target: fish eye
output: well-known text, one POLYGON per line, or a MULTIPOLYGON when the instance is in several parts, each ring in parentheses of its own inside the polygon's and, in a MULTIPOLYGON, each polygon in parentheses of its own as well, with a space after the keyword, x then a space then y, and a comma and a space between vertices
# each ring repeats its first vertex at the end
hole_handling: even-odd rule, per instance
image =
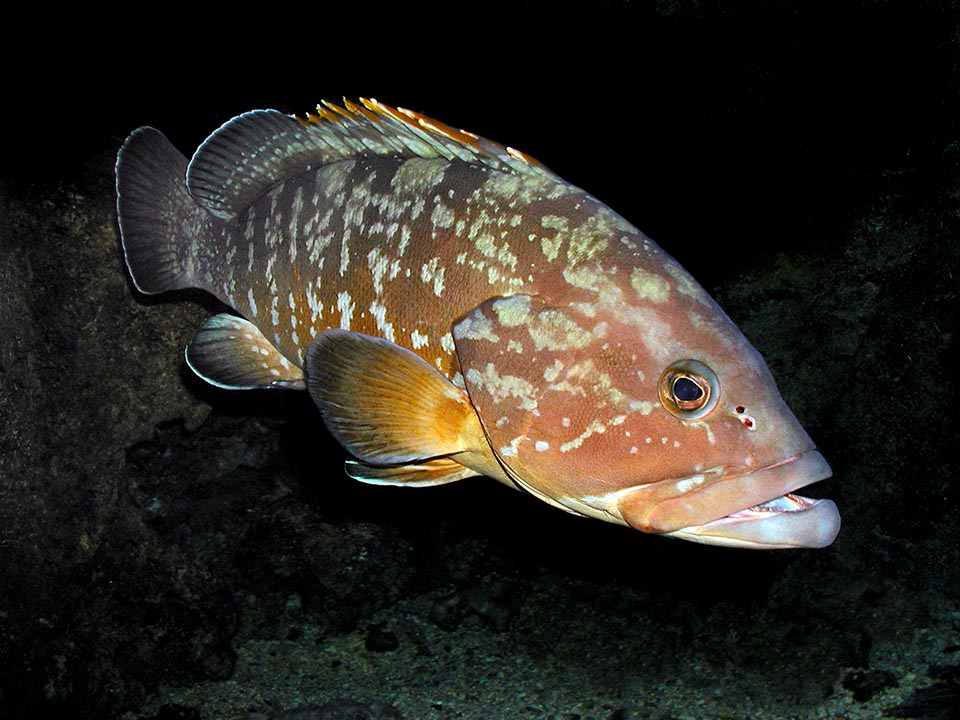
POLYGON ((670 364, 660 377, 659 394, 662 405, 673 415, 683 420, 695 420, 708 414, 715 406, 719 398, 720 390, 719 382, 714 372, 707 366, 699 361, 688 359, 670 364))
POLYGON ((695 403, 705 396, 705 392, 695 380, 685 375, 681 375, 674 378, 672 385, 672 391, 674 396, 678 403, 695 403))

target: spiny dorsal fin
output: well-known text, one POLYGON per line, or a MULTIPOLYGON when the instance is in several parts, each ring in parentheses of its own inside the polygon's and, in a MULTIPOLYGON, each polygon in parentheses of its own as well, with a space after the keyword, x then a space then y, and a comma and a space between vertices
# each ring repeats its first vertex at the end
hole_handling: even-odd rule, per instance
POLYGON ((345 448, 364 463, 380 465, 400 465, 462 452, 476 443, 471 433, 482 435, 473 409, 466 394, 413 352, 382 339, 343 330, 327 330, 317 336, 307 353, 308 390, 319 408, 329 430, 345 448))
POLYGON ((254 110, 233 118, 208 137, 195 153, 187 171, 187 182, 191 195, 212 214, 223 219, 232 219, 269 188, 286 177, 336 162, 362 156, 435 158, 481 164, 499 171, 539 176, 562 181, 530 156, 468 132, 455 129, 414 111, 389 106, 372 99, 362 99, 358 105, 345 99, 343 107, 325 101, 303 120, 272 110, 254 110))
POLYGON ((198 376, 216 386, 228 389, 260 389, 265 388, 304 389, 305 385, 301 369, 289 361, 263 335, 257 327, 245 319, 224 313, 213 316, 200 328, 185 352, 187 363, 198 376))

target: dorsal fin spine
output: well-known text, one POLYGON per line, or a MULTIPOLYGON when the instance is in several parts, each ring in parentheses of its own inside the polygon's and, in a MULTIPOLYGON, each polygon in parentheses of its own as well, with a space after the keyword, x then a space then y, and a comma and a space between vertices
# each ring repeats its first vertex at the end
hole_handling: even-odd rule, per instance
POLYGON ((234 219, 264 192, 284 178, 329 164, 362 156, 439 158, 484 165, 494 170, 562 181, 530 157, 473 134, 458 130, 411 110, 395 108, 372 99, 361 98, 359 104, 345 100, 343 106, 325 101, 302 119, 272 110, 257 110, 245 113, 229 121, 208 137, 196 152, 187 169, 187 185, 194 200, 213 215, 223 219, 234 219))

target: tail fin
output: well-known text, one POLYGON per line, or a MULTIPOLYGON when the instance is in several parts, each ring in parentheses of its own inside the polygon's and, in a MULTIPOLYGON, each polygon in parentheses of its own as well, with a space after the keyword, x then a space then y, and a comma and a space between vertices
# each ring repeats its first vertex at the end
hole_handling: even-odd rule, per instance
POLYGON ((117 212, 123 250, 129 271, 138 291, 148 294, 195 286, 195 261, 197 244, 210 216, 197 205, 186 189, 185 178, 188 161, 161 132, 148 126, 133 131, 118 152, 116 167, 117 212))

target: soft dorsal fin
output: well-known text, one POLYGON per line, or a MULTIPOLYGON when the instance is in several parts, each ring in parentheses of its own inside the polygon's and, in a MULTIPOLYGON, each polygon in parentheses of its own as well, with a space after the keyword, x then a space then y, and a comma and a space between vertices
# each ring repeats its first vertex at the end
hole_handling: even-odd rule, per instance
POLYGON ((541 164, 525 154, 468 132, 458 130, 410 110, 394 108, 371 99, 362 99, 359 104, 344 100, 344 108, 326 101, 304 120, 272 110, 254 110, 233 118, 208 137, 195 153, 187 171, 187 185, 192 196, 213 215, 225 219, 233 219, 269 188, 284 178, 329 164, 361 156, 440 158, 481 164, 503 172, 538 175, 562 182, 541 164))
POLYGON ((475 413, 466 394, 413 352, 382 339, 343 330, 328 330, 319 334, 308 350, 306 366, 309 392, 319 408, 329 430, 354 456, 365 463, 377 465, 401 465, 456 454, 469 449, 476 441, 472 434, 482 435, 475 413))
POLYGON ((304 389, 305 385, 301 369, 287 359, 263 335, 257 327, 245 319, 224 313, 213 316, 200 328, 184 354, 188 364, 199 377, 216 386, 228 389, 259 389, 263 388, 304 389))

